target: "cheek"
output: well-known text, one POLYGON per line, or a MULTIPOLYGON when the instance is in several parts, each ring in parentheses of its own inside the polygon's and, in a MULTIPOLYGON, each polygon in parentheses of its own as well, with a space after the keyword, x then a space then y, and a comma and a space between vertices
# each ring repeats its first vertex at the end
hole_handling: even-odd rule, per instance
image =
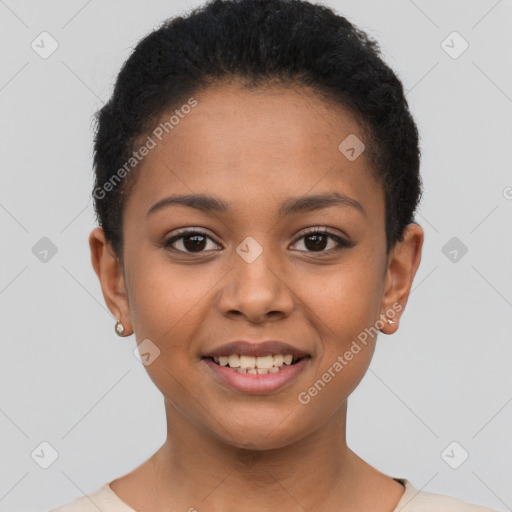
POLYGON ((321 351, 318 356, 314 379, 297 397, 299 403, 308 408, 308 416, 320 424, 342 404, 358 385, 366 373, 374 353, 378 330, 374 327, 378 317, 378 292, 379 284, 373 272, 356 272, 352 266, 350 271, 337 273, 332 279, 326 281, 326 285, 308 296, 309 303, 313 309, 317 331, 322 338, 320 343, 321 351))
POLYGON ((380 270, 374 262, 355 256, 349 262, 348 258, 345 264, 339 266, 320 280, 315 279, 310 283, 304 283, 303 296, 308 298, 304 301, 314 312, 324 325, 321 331, 322 337, 331 338, 337 335, 342 342, 356 336, 366 328, 375 323, 379 316, 380 294, 382 285, 381 281, 380 270))
POLYGON ((194 389, 194 378, 193 373, 202 368, 198 354, 199 350, 197 333, 207 312, 207 296, 219 279, 207 272, 200 272, 192 265, 179 267, 170 263, 159 251, 140 251, 137 260, 132 260, 130 287, 130 308, 137 344, 146 343, 158 356, 145 369, 159 390, 174 402, 183 402, 183 408, 187 403, 186 389, 194 389), (191 370, 196 361, 197 365, 191 370))
POLYGON ((319 356, 315 382, 310 390, 306 390, 305 401, 310 400, 313 407, 319 407, 319 415, 322 408, 337 407, 344 401, 357 386, 365 374, 373 356, 378 330, 375 326, 379 316, 381 281, 379 262, 374 258, 364 256, 361 252, 352 256, 317 287, 309 286, 308 303, 312 309, 318 332, 321 337, 321 352, 319 356))
POLYGON ((176 349, 184 346, 181 340, 191 338, 188 334, 198 323, 198 315, 204 312, 203 300, 216 281, 209 273, 197 271, 197 267, 189 266, 179 267, 168 262, 163 254, 156 252, 145 255, 141 254, 138 260, 139 264, 134 266, 133 277, 130 288, 130 305, 134 327, 137 337, 154 339, 163 348, 176 349))
POLYGON ((161 255, 139 255, 139 265, 132 266, 132 276, 130 290, 130 307, 137 344, 151 353, 149 364, 145 364, 145 368, 150 378, 165 398, 194 422, 201 422, 201 411, 196 409, 196 403, 192 398, 198 371, 201 367, 199 357, 195 366, 191 363, 197 355, 197 347, 194 343, 195 333, 200 322, 198 318, 204 314, 204 306, 201 299, 214 283, 205 275, 203 286, 199 285, 197 275, 195 284, 191 283, 190 275, 193 271, 191 266, 181 271, 177 271, 177 266, 165 262, 161 255))

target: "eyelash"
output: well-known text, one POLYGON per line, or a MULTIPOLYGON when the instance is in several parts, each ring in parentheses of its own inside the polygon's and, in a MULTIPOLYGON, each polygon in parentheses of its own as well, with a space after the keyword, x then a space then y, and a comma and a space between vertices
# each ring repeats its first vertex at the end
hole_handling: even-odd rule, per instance
MULTIPOLYGON (((306 252, 314 254, 331 254, 340 250, 352 247, 355 245, 338 236, 322 228, 312 228, 303 234, 292 243, 295 244, 302 239, 312 235, 325 235, 329 238, 335 241, 338 245, 337 247, 327 250, 317 251, 299 251, 302 252, 306 252)), ((201 235, 211 240, 215 243, 218 243, 205 232, 198 229, 192 230, 185 230, 160 243, 163 247, 178 253, 191 254, 198 255, 207 251, 201 251, 196 253, 189 251, 185 251, 173 248, 170 246, 175 242, 184 238, 195 235, 201 235)))

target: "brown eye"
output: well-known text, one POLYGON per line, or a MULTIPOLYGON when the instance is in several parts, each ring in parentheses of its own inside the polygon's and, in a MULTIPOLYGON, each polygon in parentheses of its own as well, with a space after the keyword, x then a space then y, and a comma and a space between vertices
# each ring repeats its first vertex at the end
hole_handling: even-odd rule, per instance
POLYGON ((319 250, 321 251, 325 249, 327 244, 329 240, 328 236, 324 234, 309 234, 304 237, 305 241, 305 247, 309 250, 315 251, 319 250))
POLYGON ((315 252, 327 254, 341 249, 350 247, 353 245, 340 237, 327 231, 319 229, 314 229, 301 236, 295 243, 304 239, 304 247, 306 248, 306 252, 315 252), (328 247, 329 241, 333 241, 335 243, 328 247))
POLYGON ((177 235, 172 237, 163 242, 163 247, 172 247, 172 249, 178 252, 191 253, 199 253, 204 252, 205 249, 209 240, 213 242, 215 241, 205 233, 201 231, 184 231, 177 235), (175 243, 178 247, 174 247, 175 243))

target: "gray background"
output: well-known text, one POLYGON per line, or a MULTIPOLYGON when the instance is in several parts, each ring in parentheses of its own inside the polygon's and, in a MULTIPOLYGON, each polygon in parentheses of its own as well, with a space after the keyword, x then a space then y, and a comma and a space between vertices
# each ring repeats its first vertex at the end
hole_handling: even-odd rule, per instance
MULTIPOLYGON (((201 3, 191 0, 159 1, 0 1, 0 126, 1 154, 0 225, 2 232, 0 299, 2 335, 0 365, 0 511, 41 511, 66 503, 135 468, 164 443, 166 432, 162 397, 133 353, 136 337, 118 338, 113 329, 115 320, 106 307, 89 259, 88 234, 95 226, 91 198, 92 115, 109 96, 116 73, 138 40, 165 19, 201 3), (46 30, 60 47, 44 60, 30 46, 46 30), (58 452, 58 458, 46 470, 39 466, 44 457, 30 457, 44 440, 58 452), (41 260, 47 240, 58 249, 41 260)), ((417 218, 426 234, 423 257, 399 331, 393 336, 381 335, 369 372, 349 400, 348 442, 353 451, 388 475, 408 478, 416 487, 486 505, 501 511, 512 510, 511 382, 512 232, 511 114, 512 110, 512 4, 511 0, 447 1, 418 0, 374 1, 328 1, 330 5, 380 41, 384 57, 401 78, 422 137, 424 196, 417 218), (466 51, 454 59, 444 50, 459 53, 462 41, 447 37, 455 30, 470 44, 466 51), (460 463, 464 449, 470 457, 455 470, 446 463, 460 463), (459 443, 453 451, 443 452, 452 441, 459 443)))

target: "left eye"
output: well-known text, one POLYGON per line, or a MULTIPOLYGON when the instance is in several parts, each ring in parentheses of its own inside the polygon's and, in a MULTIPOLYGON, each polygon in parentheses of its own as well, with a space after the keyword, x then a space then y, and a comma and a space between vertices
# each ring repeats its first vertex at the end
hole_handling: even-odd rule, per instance
POLYGON ((311 230, 300 237, 297 241, 305 240, 304 245, 307 249, 307 252, 319 252, 328 253, 345 248, 351 247, 351 244, 342 238, 330 232, 321 230, 311 230), (334 246, 330 247, 326 250, 326 245, 330 239, 335 242, 334 246))

